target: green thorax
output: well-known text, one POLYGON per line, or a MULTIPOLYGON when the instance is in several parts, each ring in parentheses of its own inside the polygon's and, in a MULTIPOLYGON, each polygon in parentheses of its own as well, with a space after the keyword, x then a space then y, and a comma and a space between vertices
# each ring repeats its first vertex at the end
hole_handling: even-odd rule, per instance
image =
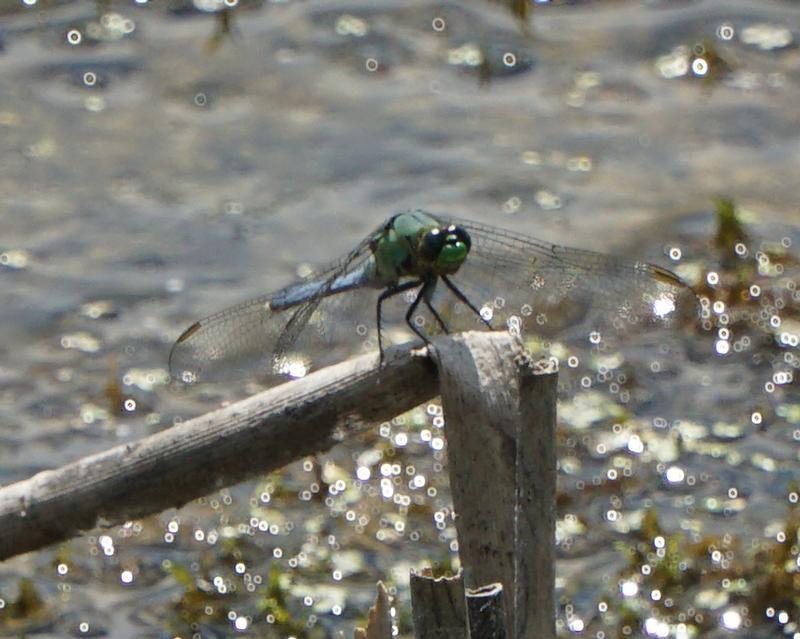
POLYGON ((464 229, 454 225, 445 223, 422 211, 418 210, 399 214, 391 217, 382 230, 375 235, 371 246, 375 263, 375 275, 382 284, 394 283, 403 277, 424 278, 455 273, 467 257, 470 247, 470 238, 464 229))

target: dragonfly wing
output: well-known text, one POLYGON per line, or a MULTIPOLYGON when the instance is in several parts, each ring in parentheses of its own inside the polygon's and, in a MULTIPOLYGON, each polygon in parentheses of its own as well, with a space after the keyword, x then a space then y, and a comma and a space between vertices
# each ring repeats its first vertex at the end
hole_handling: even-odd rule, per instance
MULTIPOLYGON (((473 239, 469 257, 451 280, 498 329, 505 326, 516 327, 526 336, 568 336, 572 329, 584 335, 591 331, 597 331, 604 335, 619 333, 634 325, 666 325, 686 313, 695 313, 697 300, 690 288, 671 272, 655 265, 552 244, 513 232, 465 221, 452 220, 465 228, 473 239)), ((481 323, 472 312, 444 296, 439 286, 439 298, 456 318, 451 330, 476 327, 481 323)))
MULTIPOLYGON (((351 307, 350 323, 354 324, 357 311, 365 296, 356 294, 356 288, 368 285, 371 234, 342 259, 298 282, 273 293, 255 298, 214 314, 193 324, 177 340, 170 354, 169 365, 172 376, 187 382, 222 380, 250 375, 263 379, 273 376, 290 376, 318 363, 325 351, 326 337, 334 328, 331 324, 344 308, 351 307), (304 333, 313 333, 308 339, 302 340, 304 333), (310 331, 311 323, 317 328, 310 331)), ((357 335, 354 328, 350 342, 355 342, 357 335)))
POLYGON ((286 313, 273 313, 269 306, 271 295, 265 295, 229 308, 198 321, 184 331, 174 344, 169 357, 169 366, 171 375, 185 382, 205 381, 241 370, 266 370, 266 360, 290 315, 286 313))

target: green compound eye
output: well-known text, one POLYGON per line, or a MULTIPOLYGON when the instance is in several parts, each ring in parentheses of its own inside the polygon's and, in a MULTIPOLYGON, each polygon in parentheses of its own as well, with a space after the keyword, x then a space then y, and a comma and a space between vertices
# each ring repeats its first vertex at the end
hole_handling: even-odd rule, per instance
POLYGON ((469 251, 469 249, 466 244, 457 240, 453 243, 448 242, 444 245, 439 253, 436 260, 437 264, 449 266, 462 263, 465 259, 469 251))
POLYGON ((457 241, 464 244, 468 253, 471 247, 471 237, 463 227, 452 224, 447 228, 448 238, 448 242, 450 242, 450 238, 456 238, 453 242, 457 241))
POLYGON ((465 229, 457 225, 450 224, 445 230, 443 245, 437 257, 436 261, 438 265, 451 268, 460 266, 465 260, 471 248, 471 238, 465 229))

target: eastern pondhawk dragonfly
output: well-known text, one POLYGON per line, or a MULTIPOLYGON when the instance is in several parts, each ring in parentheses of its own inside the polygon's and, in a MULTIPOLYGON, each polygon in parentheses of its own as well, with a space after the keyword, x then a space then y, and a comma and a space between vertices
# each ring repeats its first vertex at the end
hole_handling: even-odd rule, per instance
POLYGON ((605 333, 619 333, 636 324, 667 324, 695 305, 694 293, 677 275, 657 265, 556 245, 502 229, 416 210, 392 216, 341 259, 278 291, 241 303, 194 323, 179 336, 170 354, 170 372, 184 382, 217 380, 243 374, 259 378, 303 376, 308 369, 337 361, 352 353, 378 347, 382 359, 386 343, 416 334, 425 341, 432 334, 479 328, 505 328, 524 337, 546 339, 567 332, 583 331, 596 345, 605 333))

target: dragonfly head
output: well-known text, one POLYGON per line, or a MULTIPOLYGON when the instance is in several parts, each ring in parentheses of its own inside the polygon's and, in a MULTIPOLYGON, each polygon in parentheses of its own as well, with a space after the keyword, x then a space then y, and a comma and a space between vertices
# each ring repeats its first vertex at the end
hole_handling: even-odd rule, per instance
POLYGON ((422 237, 419 248, 420 257, 438 274, 452 274, 457 271, 466 258, 471 247, 471 238, 465 229, 457 225, 451 224, 446 227, 438 227, 427 230, 422 237))

